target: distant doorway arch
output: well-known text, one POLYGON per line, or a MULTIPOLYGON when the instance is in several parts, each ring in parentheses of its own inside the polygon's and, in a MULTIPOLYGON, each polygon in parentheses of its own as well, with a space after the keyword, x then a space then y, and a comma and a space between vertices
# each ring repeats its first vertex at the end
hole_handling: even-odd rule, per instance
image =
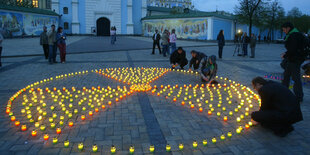
POLYGON ((104 17, 99 18, 96 22, 97 30, 97 36, 109 36, 110 34, 110 20, 104 17))

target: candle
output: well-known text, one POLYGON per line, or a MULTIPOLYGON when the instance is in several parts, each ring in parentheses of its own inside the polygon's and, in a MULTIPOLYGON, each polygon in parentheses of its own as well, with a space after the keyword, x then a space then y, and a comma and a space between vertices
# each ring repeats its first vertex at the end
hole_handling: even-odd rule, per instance
POLYGON ((60 134, 61 132, 61 128, 57 128, 56 131, 57 134, 60 134))
POLYGON ((223 133, 220 138, 222 139, 220 140, 225 140, 225 135, 223 133))
POLYGON ((102 105, 102 109, 105 109, 105 105, 102 105))
POLYGON ((212 113, 212 111, 210 110, 208 110, 208 115, 211 115, 212 113))
POLYGON ((150 145, 149 149, 150 153, 152 153, 156 150, 155 149, 154 145, 150 145))
POLYGON ((96 144, 94 144, 92 148, 93 152, 97 152, 98 150, 98 148, 96 144))
POLYGON ((78 144, 78 148, 81 152, 82 151, 84 147, 83 144, 84 143, 80 143, 78 144))
POLYGON ((194 108, 194 104, 191 104, 190 108, 191 107, 192 110, 194 108))
POLYGON ((22 125, 21 128, 22 131, 26 131, 27 130, 27 126, 26 125, 22 125))
POLYGON ((198 144, 197 141, 194 141, 193 144, 193 148, 197 148, 198 144))
POLYGON ((135 150, 134 148, 135 147, 131 145, 129 149, 130 154, 133 154, 135 150))
POLYGON ((228 120, 227 116, 224 116, 223 120, 226 121, 228 120))
POLYGON ((12 122, 16 120, 16 117, 15 116, 11 116, 11 120, 12 122))
POLYGON ((55 137, 53 139, 53 144, 57 144, 58 143, 58 139, 59 138, 55 137))
POLYGON ((81 119, 84 120, 85 120, 85 115, 81 115, 81 119))
POLYGON ((171 147, 168 143, 166 146, 166 151, 169 152, 171 151, 171 147))
POLYGON ((68 123, 71 128, 73 126, 73 122, 71 121, 68 123))
POLYGON ((20 125, 20 121, 15 121, 15 126, 19 126, 20 125))
POLYGON ((112 154, 116 152, 116 148, 113 144, 111 147, 111 150, 110 150, 112 154))
POLYGON ((35 130, 33 130, 31 134, 32 134, 33 138, 34 137, 37 135, 37 131, 35 130))
POLYGON ((43 139, 47 141, 49 139, 49 135, 48 134, 44 134, 43 139))
POLYGON ((55 123, 51 123, 50 125, 52 129, 55 128, 56 124, 55 126, 55 123))
POLYGON ((40 130, 43 131, 44 131, 46 127, 44 126, 46 125, 41 125, 40 130))
POLYGON ((183 151, 182 150, 184 149, 184 145, 183 144, 179 144, 179 150, 183 151))
POLYGON ((89 111, 89 116, 93 116, 93 112, 91 111, 89 111))
POLYGON ((64 147, 67 147, 65 148, 69 147, 70 142, 68 141, 70 140, 66 140, 64 143, 64 147))
POLYGON ((212 142, 214 145, 217 141, 215 137, 213 139, 212 137, 212 142))
POLYGON ((207 144, 207 140, 205 140, 207 139, 203 140, 203 146, 206 146, 207 144))

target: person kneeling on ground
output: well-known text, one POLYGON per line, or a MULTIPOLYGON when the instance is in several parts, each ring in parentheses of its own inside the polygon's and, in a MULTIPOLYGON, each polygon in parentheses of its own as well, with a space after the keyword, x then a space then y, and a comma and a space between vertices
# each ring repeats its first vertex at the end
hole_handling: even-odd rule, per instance
POLYGON ((194 50, 191 51, 192 59, 190 60, 189 71, 193 70, 191 69, 193 65, 193 69, 196 70, 199 68, 200 63, 203 58, 207 57, 204 53, 198 52, 194 50))
POLYGON ((183 47, 180 47, 172 53, 170 57, 170 62, 172 66, 172 70, 173 69, 179 65, 180 65, 181 69, 184 69, 184 65, 185 67, 188 63, 188 61, 186 57, 186 52, 181 48, 183 47))
POLYGON ((267 81, 261 77, 257 77, 252 80, 253 88, 256 90, 261 98, 261 105, 259 111, 256 111, 251 114, 252 119, 257 122, 261 124, 262 127, 270 129, 274 132, 274 134, 281 137, 285 137, 289 133, 295 129, 291 125, 304 119, 303 118, 300 108, 300 104, 295 96, 288 88, 281 84, 276 82, 271 81, 267 81))
POLYGON ((214 80, 216 76, 217 72, 216 56, 214 55, 213 55, 208 58, 207 57, 203 58, 202 62, 201 63, 201 78, 203 82, 208 82, 210 84, 214 84, 218 83, 214 80))

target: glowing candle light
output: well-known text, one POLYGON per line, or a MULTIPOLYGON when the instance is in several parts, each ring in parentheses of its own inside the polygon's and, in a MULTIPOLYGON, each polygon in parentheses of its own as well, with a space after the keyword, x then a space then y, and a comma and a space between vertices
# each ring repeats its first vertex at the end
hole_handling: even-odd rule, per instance
POLYGON ((89 116, 93 116, 93 112, 91 111, 89 111, 89 116))
POLYGON ((40 125, 39 122, 35 122, 35 126, 37 129, 40 125))
POLYGON ((226 121, 228 120, 227 116, 224 116, 223 120, 226 121))
POLYGON ((102 109, 105 109, 105 105, 102 105, 102 109))
POLYGON ((56 131, 57 134, 60 134, 61 132, 61 128, 57 128, 56 131))
POLYGON ((213 139, 212 137, 212 142, 214 145, 217 141, 215 137, 213 139))
POLYGON ((15 116, 11 116, 11 120, 12 122, 16 120, 16 117, 15 116))
POLYGON ((228 132, 227 135, 230 139, 232 136, 232 132, 228 132))
POLYGON ((156 150, 155 149, 154 145, 150 145, 149 149, 150 153, 152 153, 156 150))
POLYGON ((52 129, 55 128, 56 124, 55 126, 55 123, 51 123, 50 125, 52 129))
POLYGON ((197 141, 194 141, 193 144, 193 148, 197 148, 198 146, 198 145, 197 141))
POLYGON ((184 145, 183 144, 179 144, 179 150, 183 151, 182 150, 184 149, 184 145))
POLYGON ((41 125, 40 128, 41 131, 44 131, 46 129, 45 125, 41 125))
POLYGON ((252 126, 254 124, 251 122, 252 121, 248 122, 249 126, 252 126))
POLYGON ((131 145, 129 149, 130 154, 133 154, 135 150, 134 146, 131 145))
POLYGON ((53 141, 53 144, 57 144, 58 142, 58 138, 56 137, 54 137, 52 141, 53 141))
POLYGON ((95 143, 92 147, 93 152, 97 152, 98 151, 98 147, 95 143))
POLYGON ((199 112, 203 112, 203 108, 201 106, 199 109, 199 112))
POLYGON ((194 108, 194 104, 192 104, 190 106, 192 110, 194 108))
POLYGON ((207 144, 207 140, 205 140, 207 139, 203 140, 203 146, 206 146, 207 144))
POLYGON ((33 130, 31 134, 32 134, 33 137, 37 136, 37 131, 35 130, 33 130))
POLYGON ((70 140, 66 140, 65 142, 64 140, 64 147, 67 147, 65 148, 69 147, 70 142, 68 141, 70 140))
POLYGON ((83 143, 79 143, 78 145, 78 149, 81 151, 82 151, 84 147, 83 143))
POLYGON ((22 131, 26 131, 27 130, 27 126, 26 125, 22 125, 21 128, 22 131))
POLYGON ((220 116, 222 114, 219 112, 217 112, 217 116, 220 116))
POLYGON ((208 110, 208 115, 211 115, 212 113, 212 111, 210 110, 208 110))
POLYGON ((241 132, 241 131, 238 127, 236 130, 237 135, 238 134, 242 133, 241 132))
POLYGON ((84 120, 85 120, 86 116, 85 118, 85 115, 81 115, 81 119, 84 120))
POLYGON ((168 143, 166 146, 166 151, 169 152, 171 151, 171 147, 168 143))
POLYGON ((250 127, 247 123, 245 126, 246 129, 249 129, 250 127))
POLYGON ((44 134, 43 139, 47 141, 49 139, 49 135, 48 134, 44 134))
POLYGON ((225 138, 226 138, 224 134, 222 134, 220 138, 222 139, 220 140, 225 140, 225 138))
POLYGON ((15 126, 19 126, 20 125, 20 121, 15 121, 15 126))
POLYGON ((71 121, 67 124, 71 127, 73 126, 73 122, 71 121))
POLYGON ((116 151, 116 147, 113 145, 112 145, 110 150, 113 155, 116 151))

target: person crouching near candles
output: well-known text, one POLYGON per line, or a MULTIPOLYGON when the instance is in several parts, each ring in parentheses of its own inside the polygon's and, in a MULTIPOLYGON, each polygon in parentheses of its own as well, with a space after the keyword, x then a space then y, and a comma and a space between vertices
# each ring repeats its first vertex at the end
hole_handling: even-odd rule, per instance
POLYGON ((208 57, 203 58, 203 60, 201 62, 201 78, 203 82, 207 82, 209 84, 216 84, 219 82, 215 81, 215 80, 217 72, 217 68, 216 57, 215 55, 211 55, 208 59, 208 57))
POLYGON ((60 57, 61 63, 65 63, 66 59, 66 44, 65 39, 66 41, 66 35, 63 31, 63 28, 61 27, 59 27, 57 31, 57 45, 59 49, 60 53, 60 57))
POLYGON ((267 128, 273 131, 276 136, 285 137, 289 133, 293 131, 294 129, 292 125, 293 124, 302 120, 303 118, 300 108, 300 104, 295 96, 288 88, 281 84, 276 82, 266 80, 261 77, 255 77, 252 81, 253 88, 256 90, 261 98, 261 105, 259 111, 256 111, 251 114, 252 119, 257 122, 253 123, 260 123, 262 127, 267 128))
POLYGON ((183 69, 184 69, 184 65, 185 67, 188 63, 188 61, 186 57, 186 52, 181 48, 183 47, 180 47, 172 53, 170 57, 170 61, 172 68, 173 69, 179 65, 180 65, 180 68, 183 69))
POLYGON ((202 59, 206 57, 207 57, 204 53, 198 52, 194 50, 191 51, 192 59, 190 60, 189 71, 191 71, 193 70, 191 69, 193 65, 193 68, 195 71, 200 68, 199 67, 200 64, 202 59))

